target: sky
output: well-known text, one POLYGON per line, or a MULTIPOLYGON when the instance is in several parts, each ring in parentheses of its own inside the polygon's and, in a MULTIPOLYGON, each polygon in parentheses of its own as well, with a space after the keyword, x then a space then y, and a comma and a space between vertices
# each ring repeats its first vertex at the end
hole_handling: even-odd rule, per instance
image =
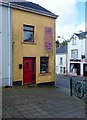
POLYGON ((74 33, 78 33, 80 30, 85 31, 85 1, 87 0, 26 0, 32 2, 33 2, 40 5, 49 10, 57 15, 59 15, 59 16, 56 21, 56 41, 57 39, 61 42, 64 40, 62 38, 58 39, 57 37, 57 36, 61 36, 66 40, 70 39, 70 38, 73 34, 74 33))

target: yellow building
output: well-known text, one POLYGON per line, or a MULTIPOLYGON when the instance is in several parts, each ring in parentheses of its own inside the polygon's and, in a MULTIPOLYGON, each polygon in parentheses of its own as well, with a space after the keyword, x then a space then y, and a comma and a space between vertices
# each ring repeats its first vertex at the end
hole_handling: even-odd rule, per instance
POLYGON ((20 82, 23 84, 21 85, 28 84, 36 84, 48 82, 55 82, 56 76, 55 65, 56 67, 55 58, 55 26, 55 21, 57 17, 57 16, 39 5, 34 3, 28 2, 17 2, 10 5, 14 8, 12 8, 12 26, 13 44, 13 82, 20 82))

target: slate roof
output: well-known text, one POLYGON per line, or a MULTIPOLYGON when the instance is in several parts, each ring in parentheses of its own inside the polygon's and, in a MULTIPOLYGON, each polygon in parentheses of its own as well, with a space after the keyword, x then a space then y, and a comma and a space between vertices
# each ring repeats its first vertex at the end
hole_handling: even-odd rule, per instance
POLYGON ((67 46, 62 46, 64 47, 57 47, 56 50, 56 54, 60 54, 67 53, 67 46))
POLYGON ((26 1, 27 2, 11 2, 9 3, 14 4, 20 7, 24 7, 24 8, 38 12, 43 14, 48 15, 55 18, 59 17, 50 11, 46 9, 38 4, 26 1))
POLYGON ((87 38, 87 30, 86 32, 74 33, 70 39, 70 42, 74 37, 75 34, 79 39, 82 39, 87 38))
POLYGON ((73 33, 79 37, 79 39, 82 39, 86 37, 87 37, 87 30, 86 32, 82 32, 77 34, 78 33, 73 33))

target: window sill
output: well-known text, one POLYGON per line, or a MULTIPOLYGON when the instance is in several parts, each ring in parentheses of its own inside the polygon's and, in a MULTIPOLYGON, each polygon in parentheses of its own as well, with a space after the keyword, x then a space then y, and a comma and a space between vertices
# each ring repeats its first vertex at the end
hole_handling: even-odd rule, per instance
POLYGON ((41 76, 51 75, 51 72, 47 72, 49 73, 39 73, 40 77, 41 76))
POLYGON ((30 42, 22 42, 22 44, 27 44, 36 45, 36 43, 30 42))

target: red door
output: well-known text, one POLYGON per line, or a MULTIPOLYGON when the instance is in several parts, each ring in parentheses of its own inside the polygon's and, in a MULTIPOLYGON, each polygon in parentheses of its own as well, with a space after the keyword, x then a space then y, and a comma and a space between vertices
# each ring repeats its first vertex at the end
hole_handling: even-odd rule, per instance
POLYGON ((36 79, 36 69, 35 71, 36 67, 36 59, 34 58, 23 58, 23 83, 26 84, 31 84, 35 83, 36 79))

